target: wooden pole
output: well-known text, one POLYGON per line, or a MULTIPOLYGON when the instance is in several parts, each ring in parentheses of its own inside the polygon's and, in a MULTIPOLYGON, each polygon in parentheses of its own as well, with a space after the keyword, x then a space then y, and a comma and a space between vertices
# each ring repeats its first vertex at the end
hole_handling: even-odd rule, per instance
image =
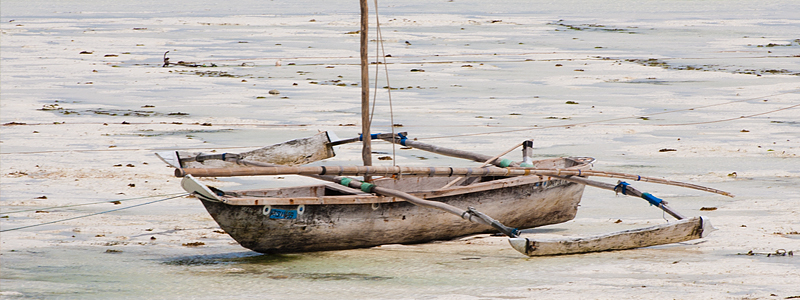
MULTIPOLYGON (((512 162, 507 166, 511 169, 526 169, 532 172, 524 175, 543 175, 547 176, 558 177, 562 179, 569 180, 566 176, 594 176, 612 178, 620 178, 632 180, 678 186, 688 188, 734 197, 733 194, 723 191, 688 183, 679 182, 656 178, 615 172, 608 172, 588 170, 562 169, 546 169, 550 171, 533 173, 534 168, 521 168, 518 162, 512 162)), ((453 157, 471 160, 478 162, 490 161, 494 165, 500 167, 504 167, 501 160, 494 159, 490 156, 461 150, 447 148, 423 143, 411 140, 403 140, 396 138, 383 138, 383 140, 430 152, 453 157)))
MULTIPOLYGON (((466 151, 442 147, 434 145, 419 142, 408 139, 404 140, 399 139, 396 137, 391 138, 383 138, 385 141, 403 145, 425 151, 458 158, 466 159, 478 162, 485 162, 491 160, 492 156, 475 153, 466 151)), ((495 161, 491 164, 496 164, 499 162, 495 161)))
MULTIPOLYGON (((590 180, 584 178, 573 176, 567 177, 558 177, 565 180, 598 188, 609 190, 617 192, 622 192, 621 185, 622 181, 619 181, 617 185, 601 182, 590 180)), ((685 217, 676 211, 672 210, 671 208, 666 205, 666 201, 661 201, 663 202, 658 203, 657 207, 667 213, 679 220, 685 219, 685 217)), ((626 195, 644 199, 648 200, 643 195, 644 193, 628 185, 626 186, 623 194, 626 195)))
MULTIPOLYGON (((512 176, 525 175, 525 170, 512 171, 508 169, 494 167, 482 168, 428 167, 375 166, 284 166, 266 167, 257 166, 253 167, 217 168, 188 168, 176 169, 175 174, 178 178, 187 175, 192 175, 196 177, 218 177, 251 176, 290 175, 320 175, 353 176, 369 175, 374 176, 390 176, 394 175, 411 176, 457 176, 461 175, 482 176, 512 176)), ((534 172, 528 172, 528 175, 539 175, 534 172)), ((241 161, 246 164, 250 164, 250 161, 241 161)), ((555 170, 547 170, 554 174, 555 170)))
MULTIPOLYGON (((517 148, 523 145, 523 143, 519 143, 521 144, 518 144, 512 148, 484 162, 484 163, 480 166, 483 167, 493 162, 517 148)), ((451 181, 440 189, 441 190, 446 189, 450 187, 460 180, 464 178, 465 177, 459 177, 451 181)))
MULTIPOLYGON (((360 0, 361 21, 360 34, 361 77, 361 104, 362 126, 362 158, 364 166, 372 166, 370 124, 369 99, 368 46, 368 5, 367 0, 360 0)), ((369 181, 369 177, 364 177, 364 181, 369 181)))
MULTIPOLYGON (((494 167, 472 168, 440 167, 417 167, 383 166, 281 166, 277 167, 247 167, 225 168, 184 168, 175 170, 175 176, 182 177, 188 174, 198 177, 262 176, 269 175, 325 175, 348 176, 390 176, 394 175, 411 176, 527 176, 535 175, 546 176, 571 181, 575 181, 572 176, 592 176, 614 178, 619 178, 673 185, 705 191, 733 197, 730 193, 697 185, 629 174, 577 169, 547 169, 525 168, 502 168, 494 167)), ((601 183, 593 184, 588 179, 578 183, 605 188, 601 183)), ((250 162, 244 161, 247 165, 250 162)))

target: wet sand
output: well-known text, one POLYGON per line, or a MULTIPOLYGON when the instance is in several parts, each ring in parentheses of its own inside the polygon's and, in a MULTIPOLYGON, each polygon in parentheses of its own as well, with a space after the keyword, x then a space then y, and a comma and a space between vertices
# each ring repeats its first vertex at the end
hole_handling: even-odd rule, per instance
MULTIPOLYGON (((800 157, 800 65, 799 6, 790 0, 766 4, 749 1, 687 3, 679 1, 549 3, 534 5, 515 1, 493 3, 407 1, 379 6, 392 92, 394 120, 390 120, 386 94, 379 93, 374 132, 388 131, 393 122, 424 142, 495 155, 526 139, 534 138, 537 157, 590 156, 598 159, 594 169, 640 174, 705 185, 736 194, 732 198, 674 187, 641 183, 633 185, 660 197, 686 216, 706 215, 718 230, 703 240, 634 250, 529 259, 512 250, 504 238, 482 235, 421 245, 388 245, 367 249, 284 255, 262 255, 246 250, 222 232, 195 198, 179 198, 114 212, 0 234, 0 298, 113 298, 434 299, 566 298, 571 299, 783 299, 800 296, 800 260, 795 256, 766 255, 780 250, 800 252, 800 157)), ((2 3, 0 19, 0 205, 2 230, 66 219, 144 203, 183 193, 171 171, 152 152, 182 149, 239 152, 328 130, 343 138, 357 135, 359 122, 358 45, 356 5, 318 2, 245 3, 233 8, 198 1, 190 7, 167 3, 105 4, 90 2, 68 5, 56 2, 2 3), (162 67, 165 51, 171 62, 199 65, 162 67), (121 202, 67 207, 62 206, 117 200, 121 202)), ((667 216, 643 201, 587 187, 576 220, 531 230, 530 235, 588 235, 661 224, 667 216)), ((308 179, 289 177, 207 179, 208 184, 236 189, 308 183, 308 179)), ((416 151, 396 150, 398 166, 474 164, 416 151)), ((332 163, 357 163, 360 150, 354 144, 339 147, 332 163)), ((393 152, 390 145, 376 144, 377 157, 393 152)), ((517 150, 506 157, 519 160, 517 150)), ((389 86, 382 78, 377 87, 389 86)))

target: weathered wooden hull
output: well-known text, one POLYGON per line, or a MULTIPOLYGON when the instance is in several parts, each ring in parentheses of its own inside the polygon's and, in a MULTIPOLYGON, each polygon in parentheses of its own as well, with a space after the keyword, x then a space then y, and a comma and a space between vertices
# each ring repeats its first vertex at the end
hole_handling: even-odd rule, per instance
MULTIPOLYGON (((335 204, 261 205, 233 205, 201 198, 202 202, 220 227, 244 247, 261 253, 283 253, 351 249, 398 243, 421 243, 436 240, 444 240, 475 233, 494 232, 493 228, 464 220, 450 214, 434 209, 422 207, 397 199, 370 195, 361 197, 375 197, 374 201, 359 201, 371 203, 335 204)), ((530 176, 526 178, 507 178, 449 190, 426 193, 411 193, 429 199, 464 208, 472 207, 510 226, 518 228, 529 228, 568 221, 574 218, 585 186, 561 180, 542 180, 530 176), (480 189, 484 184, 488 188, 480 189)), ((282 198, 289 201, 307 199, 308 197, 282 198)), ((319 198, 319 202, 325 202, 325 198, 332 198, 337 196, 324 196, 319 198)))

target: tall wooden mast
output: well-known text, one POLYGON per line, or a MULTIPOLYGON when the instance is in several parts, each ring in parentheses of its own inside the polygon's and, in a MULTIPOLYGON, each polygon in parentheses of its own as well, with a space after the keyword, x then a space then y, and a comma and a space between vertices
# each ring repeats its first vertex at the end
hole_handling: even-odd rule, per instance
POLYGON ((370 123, 369 99, 368 46, 368 5, 367 0, 360 0, 361 23, 360 32, 361 75, 361 105, 363 146, 362 147, 362 158, 364 166, 372 166, 371 148, 370 123))

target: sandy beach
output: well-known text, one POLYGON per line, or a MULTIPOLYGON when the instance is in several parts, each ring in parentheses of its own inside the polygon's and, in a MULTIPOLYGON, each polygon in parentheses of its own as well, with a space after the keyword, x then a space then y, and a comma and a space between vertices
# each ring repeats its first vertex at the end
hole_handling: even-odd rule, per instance
MULTIPOLYGON (((631 250, 551 257, 526 257, 513 250, 502 236, 480 235, 419 245, 386 245, 366 249, 266 256, 244 249, 221 230, 196 198, 185 197, 173 170, 152 154, 161 151, 241 152, 330 130, 343 139, 359 133, 358 5, 354 2, 247 1, 230 6, 212 1, 181 3, 143 2, 120 3, 41 1, 4 1, 0 6, 0 243, 0 299, 536 299, 800 299, 800 71, 800 5, 794 1, 593 1, 532 3, 525 1, 411 1, 378 3, 381 33, 388 58, 378 71, 378 90, 373 132, 387 132, 394 123, 420 141, 494 156, 526 139, 535 139, 535 157, 590 156, 597 159, 593 169, 630 173, 693 183, 731 192, 735 198, 664 185, 633 183, 639 189, 657 195, 686 216, 707 216, 718 230, 703 240, 631 250), (385 91, 392 86, 392 109, 385 91)), ((670 218, 641 200, 587 187, 575 220, 526 231, 531 236, 582 236, 662 224, 670 218)), ((289 176, 202 179, 211 186, 241 189, 305 184, 314 180, 289 176)), ((375 164, 410 166, 473 166, 477 164, 420 151, 396 149, 396 158, 375 164)), ((342 145, 330 164, 359 163, 359 145, 342 145)), ((392 155, 392 145, 375 143, 376 156, 392 155)), ((377 27, 373 12, 370 36, 374 52, 377 27)), ((505 157, 520 160, 518 150, 505 157)))

